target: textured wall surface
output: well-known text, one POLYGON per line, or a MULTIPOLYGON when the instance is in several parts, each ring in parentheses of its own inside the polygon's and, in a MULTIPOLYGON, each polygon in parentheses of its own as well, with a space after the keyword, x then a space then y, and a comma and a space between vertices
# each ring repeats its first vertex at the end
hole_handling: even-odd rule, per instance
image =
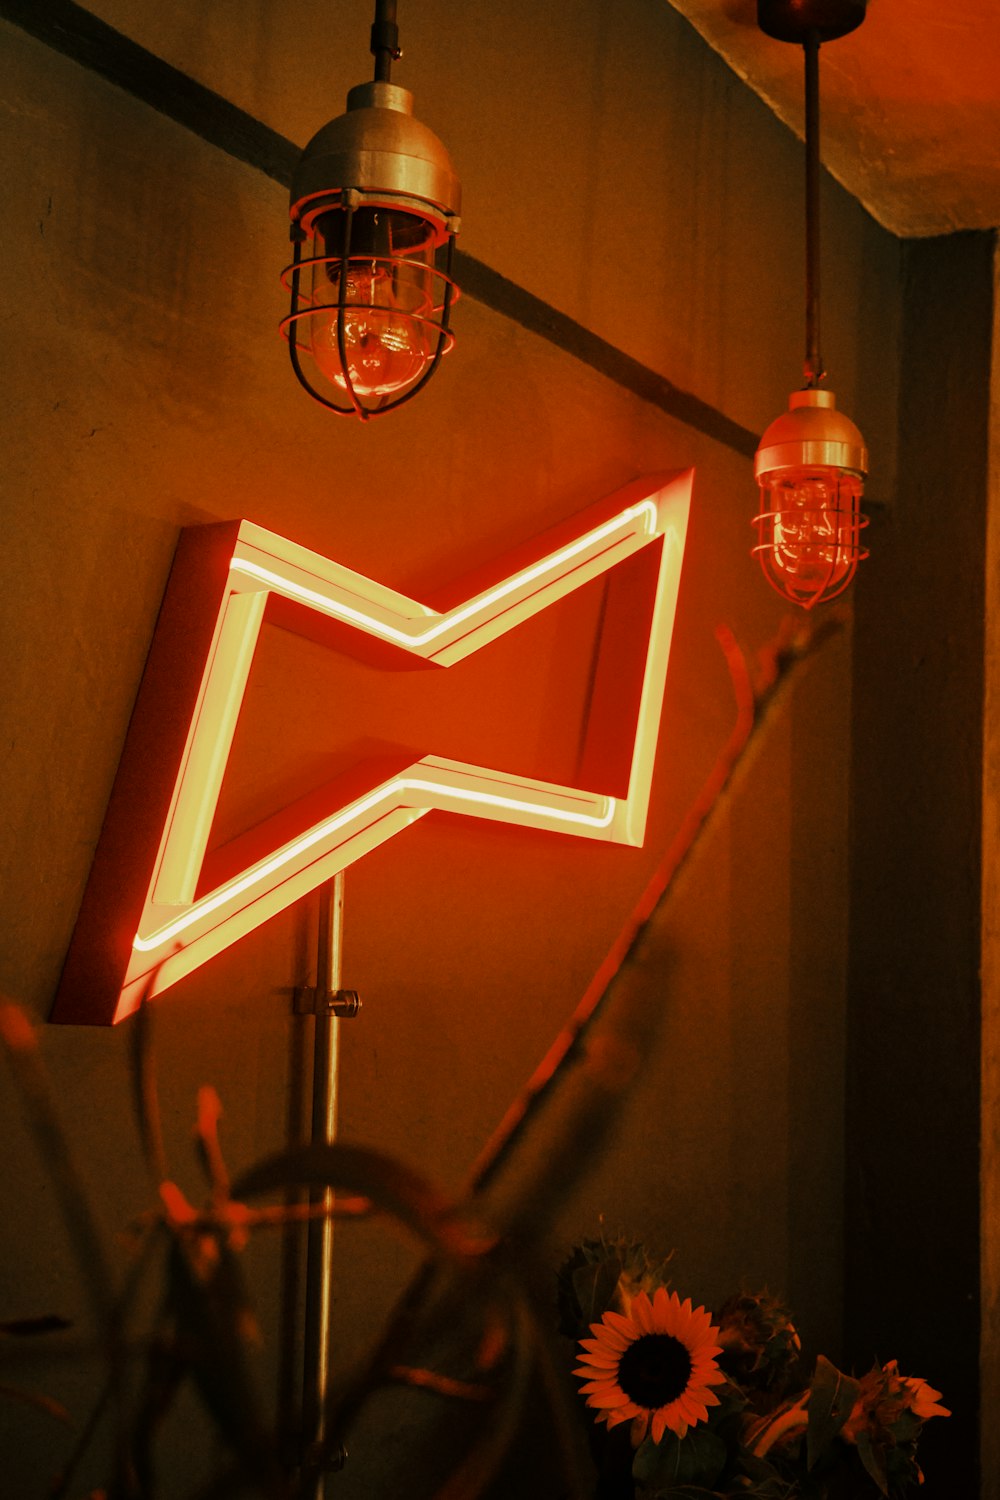
MULTIPOLYGON (((344 1136, 404 1156, 451 1190, 588 983, 727 737, 734 706, 714 627, 726 621, 751 648, 772 636, 782 613, 748 558, 754 489, 749 459, 647 404, 503 315, 466 298, 455 314, 459 345, 418 401, 367 428, 325 416, 297 391, 276 333, 287 206, 280 186, 5 23, 3 259, 8 267, 6 465, 0 616, 5 770, 0 786, 0 985, 44 1024, 66 951, 180 526, 244 516, 417 596, 428 594, 642 473, 696 466, 695 495, 645 848, 617 849, 433 815, 347 872, 344 980, 364 995, 363 1017, 344 1028, 341 1119, 344 1136)), ((396 74, 449 147, 465 185, 463 248, 754 432, 781 410, 800 373, 799 148, 672 10, 647 3, 560 5, 451 6, 440 0, 401 13, 406 58, 396 74)), ((606 1154, 590 1154, 540 1253, 553 1267, 572 1239, 619 1225, 676 1255, 676 1287, 698 1300, 718 1300, 741 1279, 787 1293, 810 1345, 837 1357, 840 1343, 850 626, 804 676, 676 899, 661 974, 647 996, 659 1035, 606 1154)), ((154 1010, 160 1090, 172 1170, 193 1196, 202 1192, 188 1142, 198 1084, 213 1082, 224 1100, 224 1148, 236 1169, 285 1143, 304 1024, 291 1018, 291 991, 313 961, 315 900, 282 914, 163 997, 154 1010)), ((366 7, 109 3, 105 19, 289 137, 303 143, 368 72, 366 7)), ((393 725, 363 723, 329 654, 273 631, 258 703, 234 764, 233 815, 252 821, 320 772, 330 751, 413 738, 404 683, 393 725)), ((861 420, 876 459, 872 495, 892 501, 899 246, 832 185, 828 190, 828 360, 841 404, 861 420)), ((101 1223, 110 1239, 152 1201, 130 1118, 126 1025, 113 1031, 46 1027, 41 1046, 101 1223)), ((4 1084, 3 1317, 84 1314, 78 1277, 38 1156, 4 1084)), ((372 1335, 414 1256, 378 1227, 346 1227, 336 1238, 337 1359, 354 1356, 372 1335)), ((13 1495, 39 1496, 64 1440, 39 1413, 3 1413, 3 1465, 13 1495)), ((273 1392, 281 1321, 280 1250, 269 1240, 247 1252, 267 1347, 261 1381, 273 1392)), ((375 1423, 358 1435, 342 1495, 386 1497, 401 1441, 375 1423)), ((540 748, 568 735, 560 675, 570 623, 544 640, 553 687, 528 727, 540 748)), ((504 734, 511 679, 498 703, 490 687, 471 686, 464 732, 485 744, 504 734)), ((30 1374, 82 1418, 93 1390, 92 1370, 63 1362, 30 1374)), ((193 1417, 168 1457, 168 1495, 195 1481, 205 1446, 193 1417)))
MULTIPOLYGON (((984 594, 997 560, 987 549, 991 345, 994 247, 991 234, 969 233, 906 244, 902 365, 909 375, 900 400, 900 486, 896 510, 872 531, 874 560, 856 596, 851 941, 847 1084, 847 1248, 846 1327, 850 1357, 864 1367, 892 1343, 902 1365, 931 1360, 955 1417, 925 1435, 930 1495, 975 1486, 979 1278, 980 1168, 988 1185, 995 1177, 992 1112, 980 1113, 980 1054, 995 1055, 995 1016, 980 1009, 982 961, 993 976, 992 917, 986 910, 987 948, 980 953, 980 885, 984 858, 991 869, 995 851, 983 836, 983 656, 992 657, 984 594), (942 546, 940 501, 948 492, 948 545, 942 546)), ((995 774, 994 732, 987 737, 987 787, 995 774)), ((994 1468, 980 1493, 995 1495, 1000 1478, 994 1468)), ((996 1232, 991 1218, 983 1218, 986 1245, 996 1232)), ((982 1356, 995 1362, 995 1345, 988 1341, 982 1356)))

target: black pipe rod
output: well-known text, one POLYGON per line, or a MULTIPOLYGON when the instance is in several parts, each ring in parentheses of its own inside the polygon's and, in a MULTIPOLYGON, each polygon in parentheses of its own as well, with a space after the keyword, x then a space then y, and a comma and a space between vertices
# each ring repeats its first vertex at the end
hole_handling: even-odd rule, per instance
POLYGON ((813 29, 807 35, 803 46, 805 62, 806 206, 806 349, 804 373, 807 388, 814 388, 820 383, 824 375, 820 344, 820 174, 819 33, 813 29))
POLYGON ((371 31, 370 49, 375 58, 375 81, 390 82, 392 62, 400 56, 398 41, 398 28, 396 24, 396 0, 376 0, 375 9, 375 17, 371 31))

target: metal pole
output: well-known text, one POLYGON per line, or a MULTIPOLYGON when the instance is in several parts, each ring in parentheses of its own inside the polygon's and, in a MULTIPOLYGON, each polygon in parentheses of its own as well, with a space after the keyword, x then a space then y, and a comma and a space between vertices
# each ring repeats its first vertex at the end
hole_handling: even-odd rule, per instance
MULTIPOLYGON (((311 1143, 332 1144, 336 1139, 338 1094, 339 1018, 332 1009, 333 998, 341 988, 343 925, 344 879, 342 871, 321 890, 314 1026, 311 1143)), ((324 1411, 330 1376, 329 1348, 332 1305, 333 1218, 329 1213, 310 1221, 307 1245, 303 1388, 303 1435, 307 1450, 321 1443, 326 1437, 324 1411)), ((310 1205, 332 1209, 333 1193, 328 1189, 310 1193, 310 1205)), ((316 1483, 315 1500, 325 1500, 327 1476, 320 1474, 316 1483)))
POLYGON ((806 341, 805 380, 807 388, 815 388, 822 381, 824 374, 820 345, 820 163, 819 144, 820 132, 819 65, 820 34, 815 30, 809 30, 804 41, 805 71, 806 213, 806 341))

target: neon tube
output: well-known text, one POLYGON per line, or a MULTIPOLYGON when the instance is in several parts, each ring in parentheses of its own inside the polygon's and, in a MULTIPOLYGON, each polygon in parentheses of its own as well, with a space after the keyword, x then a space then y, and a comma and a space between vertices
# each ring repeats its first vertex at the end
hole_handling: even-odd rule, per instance
POLYGON ((599 524, 583 524, 580 534, 442 613, 247 521, 190 529, 182 537, 52 1018, 107 1023, 134 1010, 146 985, 154 994, 168 987, 327 879, 435 809, 593 839, 638 845, 643 839, 686 533, 692 474, 635 482, 603 505, 599 524), (269 595, 274 594, 444 667, 460 661, 653 544, 660 544, 651 618, 637 622, 635 650, 644 654, 637 720, 622 729, 631 738, 627 796, 559 785, 435 756, 425 757, 256 859, 198 898, 195 894, 269 595), (135 802, 145 794, 163 821, 155 837, 150 811, 135 802), (133 912, 127 942, 113 907, 133 912), (192 650, 204 651, 200 673, 192 650))

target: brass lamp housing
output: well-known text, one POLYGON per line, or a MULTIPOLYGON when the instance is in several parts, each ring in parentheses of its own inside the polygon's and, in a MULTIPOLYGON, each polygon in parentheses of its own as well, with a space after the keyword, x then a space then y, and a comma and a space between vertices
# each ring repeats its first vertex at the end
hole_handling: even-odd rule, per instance
POLYGON ((454 239, 460 227, 461 188, 448 153, 436 135, 413 116, 413 96, 408 90, 386 81, 373 79, 349 90, 346 113, 325 124, 305 147, 292 180, 290 210, 293 260, 281 277, 291 296, 290 312, 281 325, 296 376, 311 396, 332 412, 365 418, 397 407, 423 387, 454 340, 449 328, 450 311, 458 293, 450 274, 454 239), (362 311, 388 331, 386 342, 396 349, 411 334, 425 355, 411 359, 412 376, 386 394, 365 387, 352 372, 352 285, 365 268, 379 271, 379 281, 424 289, 420 307, 400 308, 372 293, 362 311), (330 374, 304 369, 301 356, 312 352, 314 331, 321 317, 334 329, 328 338, 339 372, 334 379, 347 401, 343 404, 323 390, 330 374), (358 243, 357 224, 380 221, 402 226, 406 250, 358 243), (436 268, 437 251, 446 248, 445 271, 436 268), (303 271, 313 274, 313 293, 303 288, 303 271), (330 245, 330 225, 337 225, 337 245, 330 245))
POLYGON ((789 410, 772 422, 763 435, 755 455, 754 470, 758 483, 765 476, 788 469, 811 467, 835 468, 863 476, 868 472, 868 454, 863 436, 852 420, 836 409, 836 399, 832 390, 809 388, 793 392, 789 399, 789 410))
POLYGON ((304 149, 292 180, 290 213, 293 223, 306 223, 314 217, 319 200, 329 200, 348 189, 376 196, 411 200, 419 213, 430 211, 441 226, 461 213, 461 188, 447 151, 436 135, 413 116, 413 93, 395 84, 375 80, 355 86, 347 95, 347 112, 324 125, 304 149))

